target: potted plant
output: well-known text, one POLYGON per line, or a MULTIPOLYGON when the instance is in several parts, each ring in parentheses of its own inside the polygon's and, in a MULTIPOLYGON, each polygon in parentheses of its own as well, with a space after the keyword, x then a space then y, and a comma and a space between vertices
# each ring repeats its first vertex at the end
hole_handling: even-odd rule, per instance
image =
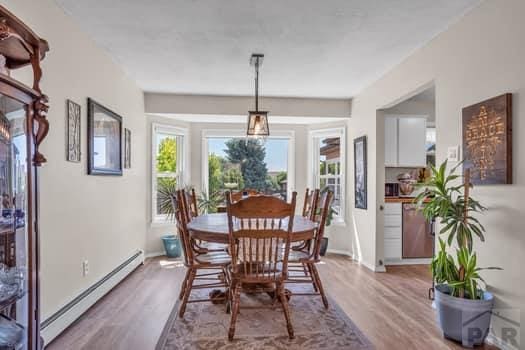
POLYGON ((455 173, 460 164, 448 172, 446 160, 439 168, 431 167, 431 177, 424 185, 427 189, 417 196, 415 200, 428 221, 438 220, 441 225, 439 235, 447 238, 439 238, 439 250, 432 260, 431 267, 433 278, 436 283, 435 292, 435 302, 439 324, 445 337, 459 341, 465 346, 471 347, 483 343, 488 334, 493 303, 493 295, 485 290, 485 284, 479 272, 484 269, 477 266, 477 256, 473 248, 474 236, 484 243, 485 229, 475 216, 487 209, 469 195, 471 186, 470 181, 470 170, 465 171, 463 182, 458 184, 460 176, 455 173), (448 252, 455 249, 454 255, 448 252))
MULTIPOLYGON (((168 221, 173 221, 175 218, 175 202, 177 187, 176 181, 171 178, 163 178, 159 180, 157 188, 157 203, 160 212, 166 215, 168 221)), ((181 244, 180 237, 174 234, 166 234, 161 237, 167 256, 171 258, 177 258, 181 256, 181 244)))
POLYGON ((203 191, 199 196, 198 201, 198 206, 201 211, 205 213, 213 213, 217 212, 218 208, 221 204, 224 199, 224 194, 220 191, 216 191, 209 194, 209 195, 203 191))

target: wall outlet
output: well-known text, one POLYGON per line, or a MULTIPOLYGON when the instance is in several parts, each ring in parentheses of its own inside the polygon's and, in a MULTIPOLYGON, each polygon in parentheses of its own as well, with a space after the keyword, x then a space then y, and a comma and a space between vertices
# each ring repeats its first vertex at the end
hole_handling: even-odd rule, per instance
POLYGON ((82 262, 82 274, 83 276, 87 276, 89 273, 89 262, 90 261, 86 260, 82 262))
POLYGON ((459 146, 452 146, 447 148, 447 158, 449 162, 459 162, 460 155, 458 154, 460 153, 459 146))

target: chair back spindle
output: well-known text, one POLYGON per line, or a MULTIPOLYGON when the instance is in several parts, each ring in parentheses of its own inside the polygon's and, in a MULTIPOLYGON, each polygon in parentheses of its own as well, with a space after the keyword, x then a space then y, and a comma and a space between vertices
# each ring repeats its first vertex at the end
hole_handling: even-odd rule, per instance
POLYGON ((320 197, 319 202, 319 215, 314 215, 314 221, 318 223, 314 240, 314 247, 312 252, 312 256, 316 261, 320 261, 320 249, 322 240, 324 233, 327 218, 330 210, 331 204, 333 197, 333 192, 329 191, 325 191, 320 197))
POLYGON ((186 208, 184 204, 185 200, 185 195, 182 190, 177 190, 174 198, 171 198, 175 204, 175 213, 177 224, 177 231, 181 239, 185 265, 188 266, 192 265, 194 261, 194 257, 191 240, 187 227, 188 219, 186 211, 186 208))

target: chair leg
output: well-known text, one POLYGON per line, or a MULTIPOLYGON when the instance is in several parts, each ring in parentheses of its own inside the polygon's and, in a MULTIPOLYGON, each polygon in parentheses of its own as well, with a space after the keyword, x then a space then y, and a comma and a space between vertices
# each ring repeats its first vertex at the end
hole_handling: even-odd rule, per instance
POLYGON ((183 298, 186 286, 190 272, 190 269, 187 269, 185 275, 185 277, 181 285, 181 287, 179 295, 179 300, 183 300, 181 299, 183 298))
POLYGON ((234 337, 235 331, 235 327, 238 313, 239 313, 240 302, 240 298, 241 286, 239 282, 235 282, 232 286, 233 290, 232 295, 232 302, 233 304, 231 312, 231 318, 228 336, 229 341, 232 341, 234 337))
POLYGON ((287 297, 286 296, 283 283, 279 283, 277 286, 277 293, 279 297, 281 304, 282 304, 285 317, 287 326, 288 336, 289 334, 289 339, 295 339, 294 332, 291 317, 288 301, 287 297))
POLYGON ((310 263, 312 264, 309 264, 313 273, 313 277, 315 280, 322 298, 323 304, 327 310, 329 306, 327 298, 325 294, 323 286, 317 269, 315 263, 310 263))
POLYGON ((302 264, 303 268, 305 277, 306 276, 308 276, 308 272, 309 273, 306 265, 304 263, 302 264))
POLYGON ((196 270, 192 268, 191 268, 189 273, 188 280, 187 280, 184 292, 183 301, 182 299, 181 305, 179 309, 179 316, 181 319, 184 315, 187 303, 189 299, 196 274, 196 270))
POLYGON ((315 278, 314 273, 312 269, 312 265, 309 263, 304 263, 302 264, 308 268, 310 278, 311 278, 314 291, 315 292, 317 293, 318 291, 318 287, 315 278))

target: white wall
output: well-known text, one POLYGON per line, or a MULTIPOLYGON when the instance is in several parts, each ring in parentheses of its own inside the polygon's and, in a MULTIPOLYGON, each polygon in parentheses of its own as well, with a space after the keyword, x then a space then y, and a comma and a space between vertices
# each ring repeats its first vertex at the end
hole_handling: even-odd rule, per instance
POLYGON ((435 105, 434 101, 409 99, 398 104, 390 108, 384 110, 385 115, 386 114, 417 115, 427 115, 427 121, 431 122, 435 122, 435 105))
MULTIPOLYGON (((37 33, 49 42, 51 50, 43 63, 42 89, 49 96, 51 105, 49 110, 50 132, 42 146, 42 151, 49 161, 40 171, 41 315, 43 320, 124 261, 138 249, 144 249, 146 222, 146 153, 144 147, 146 143, 146 120, 144 116, 143 94, 113 61, 102 51, 50 0, 2 0, 0 3, 24 21, 37 33), (87 176, 87 115, 86 98, 91 97, 122 116, 124 126, 132 131, 132 167, 121 177, 87 176), (82 163, 65 162, 65 103, 68 98, 82 105, 82 163), (90 271, 88 276, 82 278, 82 260, 89 260, 90 271)), ((27 70, 22 72, 14 72, 14 76, 22 79, 28 84, 32 82, 32 77, 27 70)))
MULTIPOLYGON (((380 247, 376 247, 376 233, 380 231, 376 225, 376 210, 381 203, 383 194, 376 178, 377 164, 381 164, 382 152, 376 153, 383 148, 375 136, 380 127, 377 123, 378 111, 412 95, 414 91, 433 82, 436 87, 437 160, 444 161, 447 147, 461 144, 461 109, 466 106, 506 92, 512 92, 514 96, 513 121, 514 185, 478 186, 471 194, 488 207, 488 211, 481 219, 487 229, 486 243, 475 242, 480 266, 501 266, 504 271, 490 271, 482 273, 497 298, 496 307, 520 308, 521 320, 525 320, 525 293, 522 286, 525 280, 522 265, 524 261, 525 237, 522 226, 525 209, 523 202, 525 195, 525 122, 525 112, 522 101, 525 91, 524 45, 525 23, 521 18, 525 10, 525 0, 487 0, 458 22, 355 97, 352 104, 352 117, 349 122, 349 140, 361 134, 367 134, 369 138, 369 207, 368 211, 354 210, 355 241, 359 243, 364 261, 372 265, 377 265, 382 256, 380 247)), ((522 326, 521 339, 525 339, 522 326)))

